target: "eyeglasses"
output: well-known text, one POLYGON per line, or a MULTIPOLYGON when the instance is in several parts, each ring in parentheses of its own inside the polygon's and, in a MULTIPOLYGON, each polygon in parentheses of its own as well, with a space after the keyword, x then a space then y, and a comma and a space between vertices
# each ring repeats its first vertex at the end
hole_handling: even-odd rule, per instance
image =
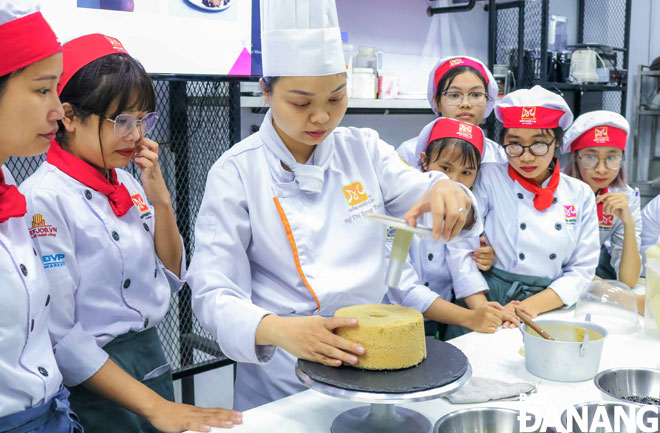
POLYGON ((525 149, 529 149, 530 153, 535 156, 545 156, 548 152, 552 142, 548 143, 542 142, 537 142, 533 144, 528 146, 523 146, 519 144, 509 144, 503 145, 506 154, 512 157, 520 157, 524 153, 525 149))
POLYGON ((474 106, 481 106, 485 104, 488 99, 488 95, 484 93, 478 92, 471 92, 467 94, 467 95, 461 92, 448 92, 446 91, 440 94, 446 98, 446 104, 450 106, 457 106, 461 104, 464 100, 466 96, 469 103, 474 106))
POLYGON ((136 125, 140 128, 141 133, 143 136, 152 131, 159 117, 159 113, 155 112, 148 113, 140 119, 133 115, 124 113, 118 115, 114 120, 103 116, 104 120, 114 123, 114 135, 119 138, 122 138, 130 133, 136 125))
MULTIPOLYGON (((581 166, 585 169, 592 169, 598 167, 599 162, 603 160, 599 158, 595 155, 589 154, 588 155, 578 156, 579 161, 581 166)), ((605 165, 607 169, 614 171, 619 169, 623 160, 623 157, 616 155, 608 155, 604 160, 605 165)))

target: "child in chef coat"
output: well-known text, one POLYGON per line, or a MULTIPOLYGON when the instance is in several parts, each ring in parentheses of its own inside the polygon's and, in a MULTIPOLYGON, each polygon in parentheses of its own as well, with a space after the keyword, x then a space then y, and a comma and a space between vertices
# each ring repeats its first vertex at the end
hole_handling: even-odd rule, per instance
POLYGON ((12 0, 0 2, 0 102, 0 285, 3 296, 0 311, 0 431, 49 433, 54 432, 70 433, 83 431, 69 405, 67 389, 62 385, 62 376, 56 363, 48 330, 48 319, 53 299, 37 251, 34 247, 23 218, 26 212, 26 198, 19 192, 9 171, 4 164, 9 157, 28 157, 46 152, 51 137, 57 129, 57 121, 64 114, 55 89, 62 70, 62 46, 35 4, 12 0))
MULTIPOLYGON (((518 307, 532 317, 544 312, 575 303, 584 287, 593 279, 598 262, 600 243, 598 238, 596 204, 593 192, 585 183, 561 173, 555 154, 562 142, 563 131, 571 125, 573 115, 563 98, 538 86, 531 89, 517 90, 505 96, 495 109, 496 116, 503 124, 501 143, 507 155, 508 164, 489 163, 482 165, 473 189, 484 216, 484 231, 495 251, 494 267, 483 273, 479 292, 463 300, 470 306, 483 304, 488 301, 497 301, 511 312, 518 307)), ((451 326, 446 333, 453 337, 466 331, 451 326)), ((506 321, 504 326, 515 326, 506 321)))
POLYGON ((641 245, 640 252, 644 258, 646 250, 651 246, 660 244, 660 195, 658 195, 649 202, 641 211, 642 221, 641 245))
MULTIPOLYGON (((241 411, 305 389, 293 373, 297 357, 339 367, 344 362, 354 364, 365 349, 332 333, 335 328, 358 325, 356 319, 331 317, 337 309, 350 305, 379 303, 385 293, 385 227, 365 219, 366 212, 404 216, 411 225, 426 210, 434 214, 434 234, 453 239, 468 218, 471 193, 438 172, 421 173, 404 163, 393 148, 382 141, 374 130, 338 127, 347 108, 345 66, 334 0, 265 0, 262 9, 263 92, 270 107, 258 132, 232 147, 211 168, 196 224, 195 251, 188 274, 194 311, 204 327, 216 337, 223 352, 238 362, 234 406, 241 411), (284 16, 281 10, 296 10, 300 13, 284 16)), ((436 320, 495 328, 500 322, 497 309, 487 306, 478 311, 464 310, 441 299, 426 287, 418 287, 395 295, 405 304, 436 320)), ((478 234, 482 230, 478 220, 470 228, 478 234)))
MULTIPOLYGON (((466 56, 451 56, 441 59, 432 69, 429 75, 427 89, 427 98, 434 113, 442 117, 455 119, 467 123, 478 126, 490 115, 497 99, 499 90, 497 83, 489 69, 480 60, 466 56)), ((401 156, 408 164, 421 170, 423 165, 418 144, 424 133, 424 129, 420 136, 409 139, 400 145, 397 150, 401 156)), ((481 236, 472 256, 480 270, 488 270, 491 266, 494 259, 493 248, 488 244, 485 236, 481 236)), ((506 156, 502 148, 494 141, 484 137, 484 144, 480 157, 482 162, 506 162, 506 156)), ((446 166, 445 172, 452 177, 449 173, 454 167, 446 166)))
MULTIPOLYGON (((478 264, 473 259, 473 251, 479 247, 479 237, 474 237, 449 244, 440 243, 414 236, 409 253, 409 264, 403 271, 401 284, 409 286, 424 285, 436 292, 442 298, 450 302, 455 297, 462 299, 467 298, 479 290, 478 264)), ((422 172, 437 171, 444 173, 451 179, 469 188, 473 186, 482 160, 486 139, 480 127, 471 124, 448 118, 441 117, 428 124, 419 135, 415 154, 420 155, 421 167, 422 172)), ((426 335, 434 335, 438 338, 443 338, 445 326, 433 321, 425 321, 426 335)), ((508 312, 504 312, 505 320, 516 322, 516 317, 508 312)), ((495 302, 491 304, 499 309, 499 303, 495 302)), ((494 332, 495 330, 486 329, 485 332, 494 332)))
POLYGON ((240 414, 222 409, 204 409, 175 403, 171 372, 155 327, 167 313, 171 294, 181 288, 185 274, 185 257, 170 198, 158 163, 158 143, 143 136, 153 128, 157 119, 155 94, 149 77, 141 65, 131 57, 117 39, 101 34, 92 34, 73 39, 64 45, 64 66, 58 89, 63 104, 64 114, 46 160, 20 187, 27 197, 27 220, 34 228, 34 235, 53 294, 49 327, 64 382, 71 390, 71 403, 87 431, 142 432, 196 430, 208 431, 211 425, 227 428, 240 421, 240 414), (121 168, 134 161, 141 171, 141 183, 121 168), (40 231, 39 227, 52 227, 53 231, 40 231))
POLYGON ((618 280, 631 287, 637 284, 641 269, 641 259, 639 248, 641 242, 642 222, 639 191, 627 185, 623 161, 629 129, 629 122, 620 114, 609 111, 600 110, 586 113, 579 116, 564 137, 563 152, 571 154, 571 161, 565 173, 587 183, 596 196, 601 250, 601 259, 595 275, 599 278, 618 280))

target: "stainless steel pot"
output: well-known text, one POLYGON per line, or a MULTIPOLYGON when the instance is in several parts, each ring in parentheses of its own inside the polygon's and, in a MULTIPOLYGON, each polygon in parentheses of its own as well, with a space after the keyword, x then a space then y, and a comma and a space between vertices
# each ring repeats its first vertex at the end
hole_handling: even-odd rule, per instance
POLYGON ((641 421, 646 429, 644 431, 637 423, 637 410, 641 407, 630 404, 610 402, 588 402, 579 404, 574 406, 574 412, 569 421, 568 411, 564 412, 561 417, 561 422, 563 426, 568 432, 577 433, 590 433, 594 431, 615 431, 618 433, 642 433, 645 431, 652 431, 653 426, 657 424, 657 415, 650 412, 643 414, 641 421), (610 424, 605 428, 602 423, 610 424), (594 426, 598 422, 598 427, 594 426), (612 427, 611 430, 607 427, 612 427))
POLYGON ((660 370, 647 368, 615 368, 600 372, 594 379, 595 386, 599 389, 606 400, 631 403, 623 397, 651 397, 656 399, 660 399, 660 370))
POLYGON ((598 372, 604 342, 607 336, 607 329, 591 322, 588 319, 584 321, 538 320, 534 321, 551 334, 557 341, 546 340, 539 336, 526 325, 521 323, 519 328, 522 334, 525 348, 525 360, 527 371, 539 377, 560 382, 574 382, 587 380, 593 378, 598 372), (599 339, 588 339, 581 341, 576 341, 573 329, 575 327, 598 333, 603 337, 599 339))
MULTIPOLYGON (((520 433, 519 411, 512 409, 493 407, 475 407, 454 411, 444 416, 437 421, 434 427, 433 433, 472 433, 476 432, 485 433, 520 433)), ((556 433, 554 427, 542 430, 547 433, 556 433)), ((528 422, 533 422, 534 418, 532 414, 526 414, 533 418, 528 422)), ((540 428, 530 433, 536 433, 541 432, 540 428)))

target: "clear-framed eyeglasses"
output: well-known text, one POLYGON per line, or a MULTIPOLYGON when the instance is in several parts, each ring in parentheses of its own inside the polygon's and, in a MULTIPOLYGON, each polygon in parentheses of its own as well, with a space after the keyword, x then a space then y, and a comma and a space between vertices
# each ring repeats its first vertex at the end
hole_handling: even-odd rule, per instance
POLYGON ((533 144, 528 146, 523 146, 519 144, 509 144, 503 145, 505 152, 508 156, 515 157, 520 157, 524 153, 525 149, 529 149, 529 151, 532 155, 540 157, 545 156, 548 152, 552 142, 548 143, 542 142, 537 142, 533 144))
POLYGON ((446 100, 446 104, 450 106, 457 106, 461 104, 467 96, 468 103, 473 106, 481 106, 485 105, 488 100, 488 96, 486 93, 478 92, 471 92, 467 94, 460 92, 446 91, 442 93, 446 100))
POLYGON ((142 137, 153 130, 159 118, 159 114, 155 112, 148 113, 140 119, 131 114, 124 113, 120 114, 113 119, 102 116, 106 121, 114 123, 114 135, 119 138, 122 138, 130 133, 136 125, 140 129, 142 137))
MULTIPOLYGON (((595 155, 591 154, 586 155, 578 156, 579 162, 581 166, 585 169, 593 169, 597 167, 599 163, 602 159, 595 155)), ((622 162, 624 158, 618 155, 610 155, 603 159, 606 167, 606 168, 613 171, 618 170, 621 166, 622 162)))

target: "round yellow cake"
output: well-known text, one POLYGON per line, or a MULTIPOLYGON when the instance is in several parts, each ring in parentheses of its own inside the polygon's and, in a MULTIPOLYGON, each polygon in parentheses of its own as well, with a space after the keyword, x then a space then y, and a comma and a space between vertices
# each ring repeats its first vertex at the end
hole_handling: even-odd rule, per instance
POLYGON ((371 370, 395 370, 415 366, 426 358, 426 348, 423 316, 417 311, 410 308, 395 305, 377 304, 368 304, 342 308, 336 311, 335 317, 346 317, 358 319, 358 326, 339 328, 336 335, 361 345, 365 348, 365 354, 358 357, 358 364, 353 367, 371 370))

